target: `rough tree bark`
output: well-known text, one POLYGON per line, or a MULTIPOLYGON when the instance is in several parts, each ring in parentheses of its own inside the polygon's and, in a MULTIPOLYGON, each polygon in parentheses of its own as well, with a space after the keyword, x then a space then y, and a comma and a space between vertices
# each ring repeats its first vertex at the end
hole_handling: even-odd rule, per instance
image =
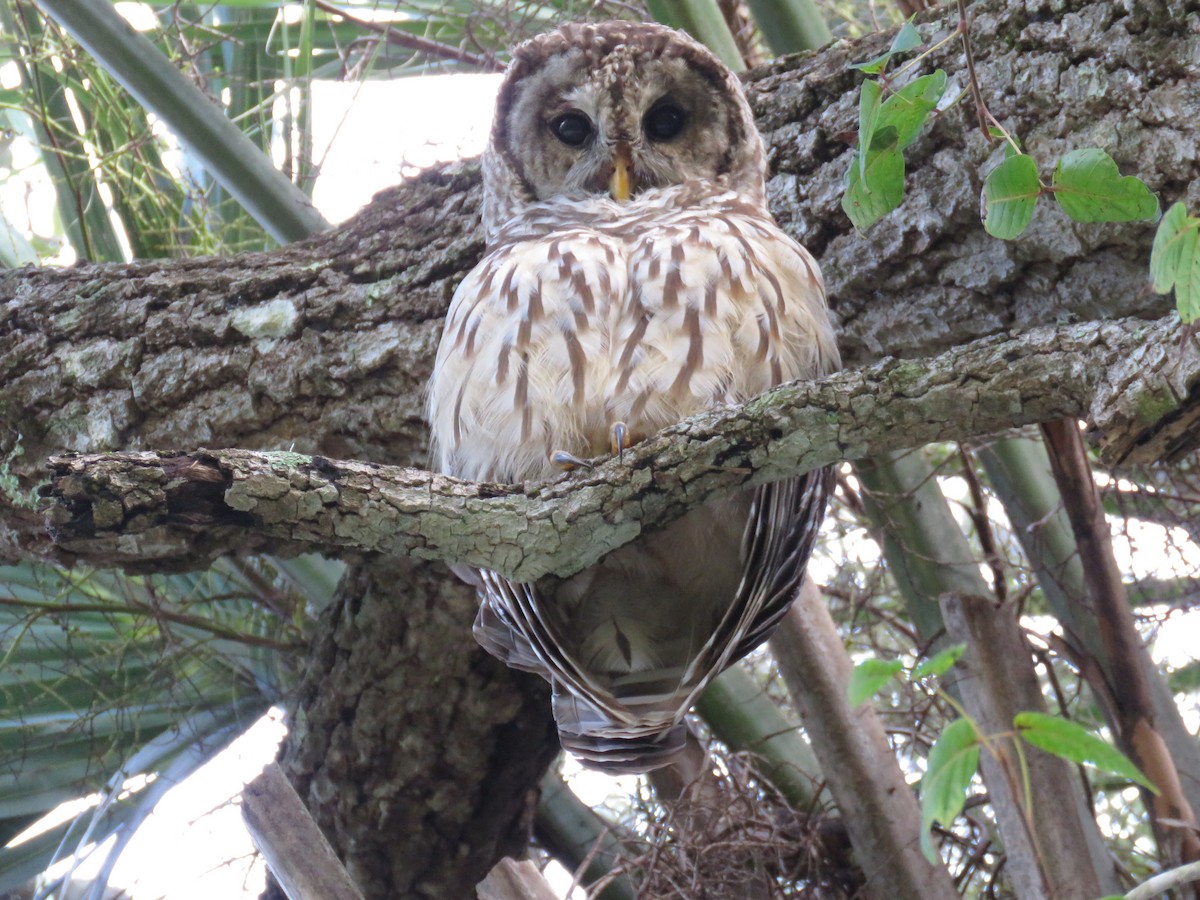
MULTIPOLYGON (((65 447, 87 453, 122 448, 256 447, 403 464, 423 460, 422 395, 441 319, 454 286, 483 249, 475 227, 479 196, 477 167, 435 172, 383 193, 359 217, 333 233, 265 255, 0 272, 0 382, 6 387, 0 403, 0 454, 10 454, 19 437, 25 453, 11 462, 19 475, 36 478, 45 457, 65 447)), ((825 274, 847 364, 860 365, 885 355, 926 356, 982 336, 1071 320, 1167 314, 1170 302, 1147 291, 1146 259, 1152 225, 1079 226, 1045 204, 1026 236, 1016 242, 993 241, 978 224, 980 171, 1000 158, 1001 149, 986 146, 959 103, 907 151, 908 195, 903 206, 862 237, 853 231, 838 205, 856 119, 858 75, 845 66, 886 46, 888 34, 778 61, 750 75, 750 96, 772 149, 772 206, 783 225, 817 254, 825 274)), ((1189 25, 1197 4, 1093 2, 990 2, 973 7, 980 79, 993 111, 1047 167, 1067 148, 1102 146, 1169 200, 1200 206, 1200 89, 1194 75, 1199 40, 1189 25)), ((0 546, 0 559, 28 553, 25 523, 5 496, 5 517, 18 523, 0 546)), ((957 49, 952 43, 927 61, 952 73, 949 95, 965 86, 957 49)))
MULTIPOLYGON (((383 194, 362 215, 335 232, 267 255, 0 272, 0 455, 26 488, 42 478, 45 458, 58 452, 241 446, 380 463, 421 465, 424 455, 421 395, 449 294, 483 247, 474 226, 479 193, 476 167, 434 172, 383 194)), ((498 852, 516 846, 514 828, 547 746, 546 704, 537 685, 491 664, 469 646, 469 598, 419 565, 375 560, 351 571, 315 648, 289 756, 293 773, 335 845, 355 862, 368 895, 385 896, 407 884, 417 896, 459 897, 498 852), (484 783, 505 787, 499 807, 485 811, 484 783), (461 757, 443 761, 438 749, 449 732, 461 757), (376 678, 399 692, 390 698, 371 684, 376 678), (381 821, 396 828, 376 842, 381 821)), ((854 233, 837 206, 856 119, 858 75, 846 66, 884 50, 889 34, 775 62, 749 76, 750 96, 772 150, 771 202, 782 224, 816 253, 825 272, 847 362, 858 367, 885 356, 928 357, 976 339, 1043 326, 1067 335, 1075 320, 1168 316, 1169 303, 1145 289, 1151 225, 1073 225, 1047 205, 1019 242, 994 242, 978 225, 979 172, 1001 157, 974 130, 962 103, 940 118, 908 151, 908 198, 865 238, 854 233)), ((988 0, 973 9, 979 75, 990 107, 1047 169, 1063 150, 1100 145, 1170 200, 1200 207, 1200 93, 1197 3, 988 0)), ((1112 368, 1102 378, 1083 363, 1072 372, 1094 383, 1104 410, 1120 409, 1156 454, 1181 453, 1195 412, 1196 374, 1179 375, 1133 408, 1121 406, 1129 381, 1112 368)), ((0 498, 0 560, 54 557, 38 515, 10 492, 0 498)), ((949 44, 927 61, 951 72, 951 94, 965 86, 957 45, 949 44)), ((1129 375, 1141 368, 1134 349, 1125 365, 1129 375)))
MULTIPOLYGON (((782 387, 745 405, 696 416, 639 444, 621 459, 555 481, 516 485, 476 484, 418 470, 275 452, 205 451, 184 455, 141 452, 51 457, 54 481, 47 492, 60 501, 48 517, 58 553, 67 561, 109 562, 135 571, 201 567, 224 553, 375 552, 486 566, 521 581, 573 574, 618 547, 723 493, 848 459, 945 440, 964 439, 1064 416, 1089 416, 1111 436, 1122 428, 1095 401, 1110 392, 1106 376, 1133 354, 1156 350, 1167 366, 1145 370, 1126 385, 1126 395, 1157 396, 1165 384, 1200 382, 1200 345, 1178 346, 1177 323, 1166 317, 1153 325, 1137 320, 1037 328, 1016 338, 986 338, 929 360, 893 361, 782 387)), ((1195 417, 1200 403, 1184 400, 1180 412, 1195 417)))
POLYGON ((499 857, 522 855, 532 825, 537 785, 559 748, 549 712, 549 691, 540 678, 510 670, 475 647, 468 637, 476 606, 473 591, 449 576, 444 567, 402 559, 375 557, 347 570, 333 605, 321 619, 290 721, 291 728, 283 761, 286 772, 366 896, 456 900, 473 895, 474 887, 499 857))

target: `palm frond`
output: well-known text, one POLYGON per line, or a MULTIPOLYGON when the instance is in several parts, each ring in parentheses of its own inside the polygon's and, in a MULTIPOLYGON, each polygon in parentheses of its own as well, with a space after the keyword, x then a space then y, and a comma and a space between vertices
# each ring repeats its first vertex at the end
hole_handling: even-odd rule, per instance
POLYGON ((78 859, 116 833, 103 868, 106 872, 133 830, 164 792, 220 750, 283 696, 294 677, 288 669, 289 653, 300 638, 301 613, 328 591, 328 577, 302 592, 294 586, 326 567, 308 560, 285 574, 265 562, 224 562, 201 574, 134 577, 112 572, 66 571, 28 565, 0 568, 0 832, 9 842, 0 852, 0 890, 19 884, 63 858, 78 859), (85 813, 25 842, 13 844, 12 838, 65 801, 92 798, 94 802, 85 813), (145 782, 133 790, 131 778, 145 782))

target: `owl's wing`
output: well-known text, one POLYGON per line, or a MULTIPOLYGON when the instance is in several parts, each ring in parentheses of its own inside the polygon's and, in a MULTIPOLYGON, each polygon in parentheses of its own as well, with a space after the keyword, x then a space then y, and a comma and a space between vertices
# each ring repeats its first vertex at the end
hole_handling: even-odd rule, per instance
MULTIPOLYGON (((583 701, 578 711, 569 714, 578 721, 565 724, 579 729, 632 723, 633 717, 614 696, 591 678, 584 667, 565 648, 574 646, 576 642, 561 632, 562 617, 543 614, 547 598, 536 585, 512 582, 487 569, 477 572, 480 580, 481 605, 473 630, 477 641, 486 650, 512 667, 542 675, 554 686, 556 698, 562 691, 583 701)), ((560 729, 565 723, 559 718, 560 729)))
POLYGON ((669 763, 684 746, 683 716, 713 677, 764 642, 778 625, 797 592, 818 533, 832 481, 832 469, 825 469, 756 488, 742 543, 743 577, 719 624, 684 669, 639 674, 634 697, 619 693, 594 678, 568 648, 579 646, 577 636, 561 633, 566 620, 545 605, 552 602, 534 585, 513 583, 487 570, 477 573, 482 602, 474 627, 475 638, 487 651, 512 667, 542 675, 554 688, 554 713, 564 747, 597 768, 612 772, 642 771, 669 763))
POLYGON ((708 669, 698 682, 701 688, 714 676, 746 655, 769 638, 788 610, 800 586, 824 516, 826 504, 833 485, 833 469, 824 468, 799 477, 757 487, 743 540, 743 575, 736 597, 710 642, 697 657, 697 666, 708 669))
POLYGON ((588 674, 585 668, 562 648, 574 646, 574 641, 559 633, 558 618, 541 614, 546 598, 535 585, 513 583, 487 570, 477 572, 481 601, 473 631, 478 644, 509 666, 543 676, 551 683, 553 711, 562 747, 596 769, 615 774, 644 772, 670 763, 685 749, 686 727, 681 720, 689 705, 679 707, 679 681, 672 678, 660 698, 649 696, 641 698, 652 705, 667 705, 675 711, 656 717, 649 724, 588 674))

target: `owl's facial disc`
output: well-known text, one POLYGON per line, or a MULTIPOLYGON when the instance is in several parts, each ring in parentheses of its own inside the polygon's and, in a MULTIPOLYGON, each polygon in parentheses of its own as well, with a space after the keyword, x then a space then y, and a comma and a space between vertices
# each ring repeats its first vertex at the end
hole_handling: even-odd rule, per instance
POLYGON ((663 55, 624 45, 611 50, 599 63, 575 46, 545 60, 539 72, 514 85, 512 101, 506 110, 509 161, 535 199, 606 194, 622 201, 644 190, 699 179, 715 180, 727 174, 736 163, 736 151, 746 140, 738 96, 731 96, 725 83, 679 56, 663 55))
MULTIPOLYGON (((664 97, 653 105, 642 119, 640 135, 635 139, 642 156, 654 160, 644 143, 666 143, 679 137, 687 126, 689 117, 686 111, 676 102, 668 97, 664 97)), ((638 164, 634 158, 633 144, 626 140, 618 140, 613 151, 613 172, 609 184, 609 194, 619 202, 627 201, 639 185, 638 164)), ((644 161, 639 168, 643 171, 648 171, 644 161)))
POLYGON ((765 152, 750 109, 736 77, 717 58, 686 35, 649 23, 614 22, 597 25, 569 25, 518 46, 498 99, 495 124, 483 166, 490 193, 484 212, 490 232, 527 204, 558 198, 610 197, 627 201, 652 190, 694 181, 734 190, 752 202, 765 203, 765 152))

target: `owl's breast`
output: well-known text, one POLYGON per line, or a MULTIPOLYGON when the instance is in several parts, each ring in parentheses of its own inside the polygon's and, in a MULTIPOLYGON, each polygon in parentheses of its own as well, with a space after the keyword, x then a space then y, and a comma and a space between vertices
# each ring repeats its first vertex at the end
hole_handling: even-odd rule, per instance
POLYGON ((517 481, 555 473, 548 456, 558 449, 585 456, 597 455, 608 443, 596 444, 598 437, 607 433, 604 410, 614 318, 630 288, 624 246, 620 239, 584 229, 571 229, 502 245, 488 254, 458 287, 448 313, 429 391, 429 411, 437 463, 446 471, 468 478, 517 481))
POLYGON ((700 410, 748 398, 779 382, 831 367, 822 363, 822 341, 832 342, 819 275, 812 258, 764 217, 734 205, 682 209, 647 202, 603 205, 588 225, 573 206, 553 230, 541 216, 496 246, 459 286, 448 314, 430 387, 429 404, 437 466, 465 478, 516 481, 555 474, 550 455, 560 449, 585 458, 607 452, 611 424, 623 421, 635 435, 647 435, 700 410))

